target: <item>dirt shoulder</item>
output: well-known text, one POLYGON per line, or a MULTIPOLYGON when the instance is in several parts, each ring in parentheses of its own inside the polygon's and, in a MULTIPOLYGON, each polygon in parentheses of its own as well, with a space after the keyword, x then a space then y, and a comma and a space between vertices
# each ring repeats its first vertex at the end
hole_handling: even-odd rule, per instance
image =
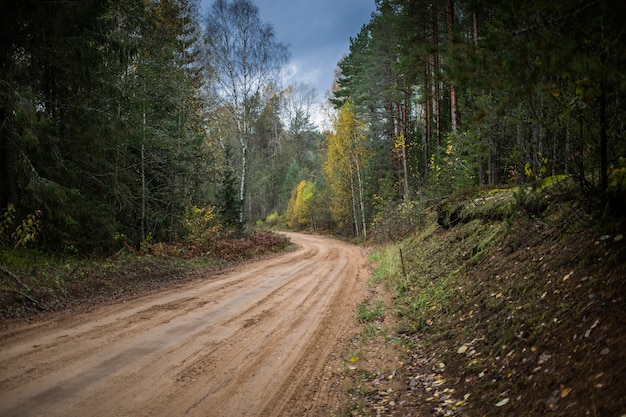
POLYGON ((346 373, 351 405, 343 414, 356 416, 385 415, 482 416, 486 415, 621 416, 626 412, 626 338, 623 331, 626 319, 626 243, 621 230, 578 227, 575 210, 536 217, 521 213, 512 218, 497 220, 467 218, 448 227, 438 225, 433 212, 419 231, 401 244, 384 248, 377 261, 378 294, 374 294, 370 304, 386 299, 384 314, 364 324, 360 338, 348 350, 355 353, 355 360, 346 373))

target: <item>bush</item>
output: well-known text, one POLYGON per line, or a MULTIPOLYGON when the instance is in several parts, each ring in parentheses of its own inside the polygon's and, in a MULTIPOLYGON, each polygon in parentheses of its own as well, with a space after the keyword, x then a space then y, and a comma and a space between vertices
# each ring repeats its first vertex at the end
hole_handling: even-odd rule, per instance
POLYGON ((222 236, 223 228, 219 221, 219 217, 216 212, 216 208, 212 206, 199 207, 195 206, 187 207, 185 215, 185 223, 187 230, 187 239, 200 245, 206 247, 213 247, 222 236))
POLYGON ((266 220, 266 224, 270 226, 274 226, 278 224, 279 220, 279 214, 275 211, 273 212, 267 216, 266 220))

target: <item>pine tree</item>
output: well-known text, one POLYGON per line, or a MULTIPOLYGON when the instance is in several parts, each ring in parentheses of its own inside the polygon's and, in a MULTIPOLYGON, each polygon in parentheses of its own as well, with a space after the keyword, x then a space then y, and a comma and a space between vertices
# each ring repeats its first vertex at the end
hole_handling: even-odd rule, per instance
POLYGON ((221 222, 229 228, 234 235, 239 237, 243 234, 244 224, 240 221, 241 203, 238 192, 237 179, 234 173, 234 170, 230 164, 232 159, 230 147, 226 146, 224 153, 224 159, 225 165, 221 174, 222 177, 216 197, 219 210, 219 214, 221 218, 221 222))

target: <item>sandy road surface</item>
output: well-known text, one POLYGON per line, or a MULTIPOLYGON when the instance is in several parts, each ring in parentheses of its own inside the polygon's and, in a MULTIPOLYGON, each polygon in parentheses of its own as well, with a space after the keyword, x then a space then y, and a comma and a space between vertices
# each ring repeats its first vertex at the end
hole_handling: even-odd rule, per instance
POLYGON ((86 314, 53 318, 45 322, 16 326, 0 331, 0 416, 308 416, 328 415, 336 395, 329 386, 332 372, 328 364, 337 360, 342 343, 354 327, 355 307, 364 295, 368 271, 362 249, 335 240, 297 234, 289 234, 300 249, 290 253, 237 268, 222 275, 207 277, 180 288, 162 292, 128 302, 100 307, 86 314))

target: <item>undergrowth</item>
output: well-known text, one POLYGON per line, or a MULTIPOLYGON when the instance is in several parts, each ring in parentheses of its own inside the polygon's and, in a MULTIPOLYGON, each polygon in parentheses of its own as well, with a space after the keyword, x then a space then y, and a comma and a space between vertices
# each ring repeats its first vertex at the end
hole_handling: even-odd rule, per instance
POLYGON ((594 223, 585 206, 554 191, 556 181, 543 182, 539 188, 493 190, 478 196, 467 196, 442 202, 410 236, 400 242, 381 247, 371 258, 375 266, 373 280, 382 283, 394 294, 394 308, 399 320, 395 333, 404 339, 403 387, 394 386, 395 396, 385 397, 384 409, 428 415, 537 415, 549 412, 554 416, 621 415, 626 411, 625 384, 621 376, 626 370, 626 340, 622 328, 626 318, 626 243, 623 224, 617 220, 594 223))
POLYGON ((267 232, 259 232, 242 239, 227 239, 215 242, 209 246, 182 242, 170 244, 157 243, 138 251, 130 247, 108 258, 80 258, 68 253, 54 254, 46 253, 30 248, 3 248, 0 252, 0 319, 23 317, 46 311, 53 311, 96 302, 106 302, 127 297, 133 297, 160 286, 179 283, 192 278, 197 271, 216 270, 229 265, 284 250, 289 246, 289 240, 284 236, 267 232))

